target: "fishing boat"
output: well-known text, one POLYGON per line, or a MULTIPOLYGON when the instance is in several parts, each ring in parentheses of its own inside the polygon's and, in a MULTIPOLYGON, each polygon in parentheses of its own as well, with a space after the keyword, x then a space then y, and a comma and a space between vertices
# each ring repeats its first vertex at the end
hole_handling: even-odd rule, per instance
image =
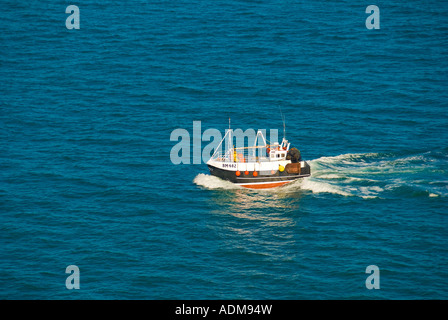
POLYGON ((224 180, 229 181, 243 187, 251 189, 265 189, 279 187, 301 178, 307 177, 311 175, 311 170, 309 164, 302 159, 300 152, 297 148, 291 148, 291 143, 283 137, 282 142, 267 143, 262 131, 258 130, 253 146, 243 147, 236 148, 233 144, 232 130, 229 128, 207 164, 211 174, 224 180), (227 138, 228 143, 225 153, 219 151, 221 146, 227 138))

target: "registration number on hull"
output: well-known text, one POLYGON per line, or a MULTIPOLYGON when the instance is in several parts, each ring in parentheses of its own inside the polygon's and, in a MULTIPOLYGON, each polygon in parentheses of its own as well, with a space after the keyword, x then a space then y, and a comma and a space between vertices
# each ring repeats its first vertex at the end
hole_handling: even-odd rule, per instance
POLYGON ((225 163, 223 165, 222 163, 222 168, 232 168, 236 169, 237 168, 237 164, 229 163, 231 164, 225 163))

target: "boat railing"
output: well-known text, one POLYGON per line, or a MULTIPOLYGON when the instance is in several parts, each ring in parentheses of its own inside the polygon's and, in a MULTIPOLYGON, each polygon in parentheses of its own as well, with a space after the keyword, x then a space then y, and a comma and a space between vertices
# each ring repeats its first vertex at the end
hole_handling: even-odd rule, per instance
POLYGON ((239 163, 254 162, 269 161, 269 158, 267 154, 267 148, 264 146, 258 146, 256 147, 248 147, 234 148, 226 153, 220 152, 216 152, 212 158, 212 160, 223 162, 241 162, 239 163))

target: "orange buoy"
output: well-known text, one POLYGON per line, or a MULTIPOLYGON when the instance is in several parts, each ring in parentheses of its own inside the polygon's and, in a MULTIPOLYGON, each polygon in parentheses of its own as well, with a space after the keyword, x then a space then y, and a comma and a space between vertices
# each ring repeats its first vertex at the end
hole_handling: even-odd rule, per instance
POLYGON ((245 174, 245 175, 249 175, 249 173, 246 169, 245 174))
POLYGON ((255 171, 253 173, 254 178, 255 177, 259 174, 255 171))
POLYGON ((240 176, 241 174, 241 172, 240 171, 236 171, 236 176, 240 176))
POLYGON ((273 170, 271 170, 271 174, 274 175, 275 173, 275 171, 273 170))

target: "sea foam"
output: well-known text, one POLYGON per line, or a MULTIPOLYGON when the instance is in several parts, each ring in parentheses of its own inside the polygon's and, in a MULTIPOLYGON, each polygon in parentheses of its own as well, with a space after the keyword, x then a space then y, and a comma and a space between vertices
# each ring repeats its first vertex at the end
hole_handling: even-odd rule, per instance
MULTIPOLYGON (((384 195, 404 187, 419 192, 422 188, 430 186, 432 182, 426 179, 415 179, 411 177, 431 168, 427 165, 431 162, 427 154, 415 154, 400 156, 391 154, 369 153, 348 153, 335 156, 327 156, 307 161, 311 167, 312 176, 300 179, 284 186, 272 189, 274 192, 278 190, 293 192, 301 190, 306 190, 316 194, 325 193, 335 194, 347 197, 351 196, 366 199, 380 198, 384 195)), ((242 187, 208 174, 200 173, 194 179, 194 184, 209 189, 241 189, 242 187)), ((433 188, 427 192, 429 197, 436 197, 441 193, 433 188)))

